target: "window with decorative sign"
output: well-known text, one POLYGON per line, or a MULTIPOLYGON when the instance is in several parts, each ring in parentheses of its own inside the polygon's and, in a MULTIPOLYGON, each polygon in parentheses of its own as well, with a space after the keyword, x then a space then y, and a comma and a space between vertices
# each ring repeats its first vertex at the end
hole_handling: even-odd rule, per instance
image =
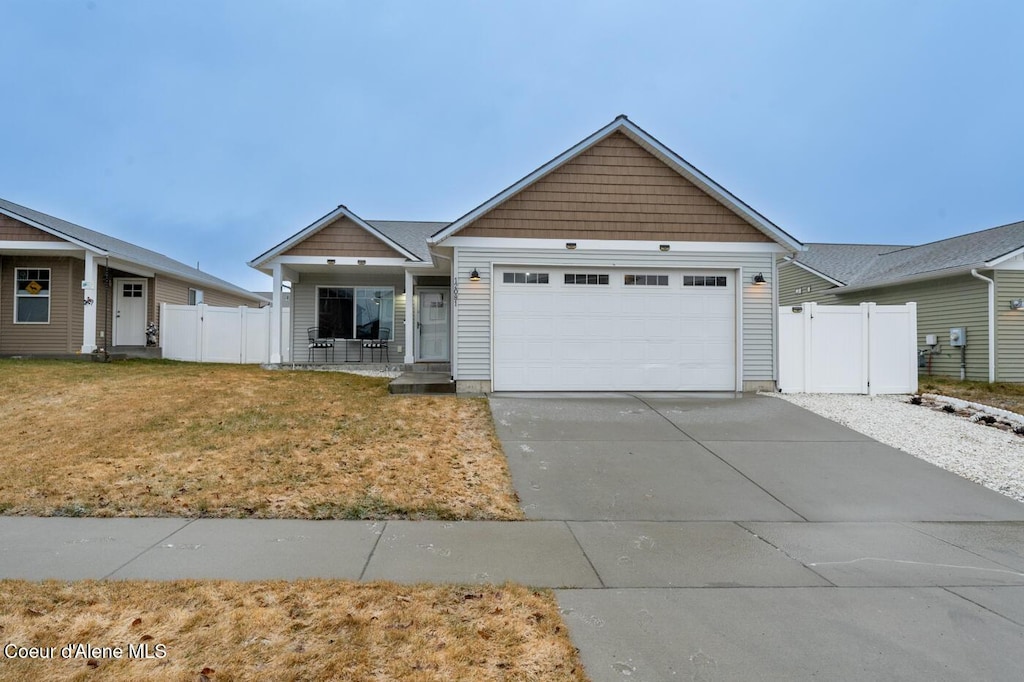
POLYGON ((49 323, 50 313, 50 269, 15 268, 15 323, 44 324, 49 323))

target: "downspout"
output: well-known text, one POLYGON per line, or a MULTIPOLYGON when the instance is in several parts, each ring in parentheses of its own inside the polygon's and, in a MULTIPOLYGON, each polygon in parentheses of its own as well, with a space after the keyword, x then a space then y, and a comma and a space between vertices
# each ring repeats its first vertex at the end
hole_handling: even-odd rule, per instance
POLYGON ((989 383, 995 382, 995 284, 994 280, 978 273, 977 269, 972 269, 970 274, 975 278, 988 283, 988 337, 989 347, 988 351, 989 357, 989 383))

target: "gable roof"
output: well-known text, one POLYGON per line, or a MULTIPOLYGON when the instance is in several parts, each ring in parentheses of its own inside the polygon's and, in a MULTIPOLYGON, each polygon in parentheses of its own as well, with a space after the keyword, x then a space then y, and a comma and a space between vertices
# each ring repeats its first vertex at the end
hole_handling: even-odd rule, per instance
POLYGON ((848 284, 856 279, 871 266, 874 260, 881 254, 906 247, 895 245, 805 243, 806 250, 797 254, 789 262, 833 282, 840 286, 848 284))
POLYGON ((305 228, 248 262, 249 267, 259 268, 272 258, 282 254, 309 237, 340 218, 345 217, 370 234, 400 254, 413 261, 429 260, 429 250, 425 248, 420 249, 416 246, 402 245, 394 236, 413 242, 417 234, 416 223, 399 221, 377 221, 382 222, 395 223, 389 228, 393 236, 389 236, 385 231, 361 218, 342 204, 338 207, 315 221, 305 228), (424 256, 418 255, 416 249, 424 252, 424 256))
POLYGON ((842 283, 849 290, 870 288, 957 274, 979 268, 989 268, 1024 251, 1024 221, 1022 221, 916 246, 879 245, 824 244, 810 243, 806 251, 796 255, 791 262, 842 283))
POLYGON ((802 251, 802 244, 790 235, 736 197, 630 120, 623 114, 610 123, 470 211, 434 234, 430 240, 430 244, 436 244, 447 238, 456 234, 463 228, 518 193, 616 132, 621 132, 664 163, 728 208, 771 239, 793 251, 802 251))
POLYGON ((6 200, 0 198, 0 212, 44 231, 66 239, 75 244, 153 271, 183 279, 187 281, 238 295, 254 301, 267 302, 263 297, 233 284, 156 252, 6 200))
POLYGON ((431 257, 428 244, 429 238, 436 232, 449 224, 449 222, 423 221, 366 220, 366 222, 397 243, 404 247, 424 261, 429 261, 431 257))

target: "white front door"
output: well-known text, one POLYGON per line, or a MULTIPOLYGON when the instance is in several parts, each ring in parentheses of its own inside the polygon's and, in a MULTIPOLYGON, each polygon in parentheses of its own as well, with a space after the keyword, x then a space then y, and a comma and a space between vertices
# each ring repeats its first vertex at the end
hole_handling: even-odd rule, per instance
POLYGON ((139 279, 115 278, 113 296, 114 319, 113 324, 113 337, 115 346, 146 346, 147 304, 147 279, 139 279))
POLYGON ((418 360, 427 361, 447 361, 449 357, 449 305, 450 291, 446 288, 417 288, 418 303, 417 318, 418 342, 418 360))

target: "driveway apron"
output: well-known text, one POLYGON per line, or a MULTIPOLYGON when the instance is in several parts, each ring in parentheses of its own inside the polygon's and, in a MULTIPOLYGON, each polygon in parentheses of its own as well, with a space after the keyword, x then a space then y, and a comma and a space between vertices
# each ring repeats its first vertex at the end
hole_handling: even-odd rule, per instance
POLYGON ((505 394, 491 395, 491 408, 527 518, 539 522, 565 522, 602 586, 556 590, 564 617, 592 680, 909 679, 1018 680, 1024 662, 1024 505, 781 400, 756 395, 630 394, 505 394))

